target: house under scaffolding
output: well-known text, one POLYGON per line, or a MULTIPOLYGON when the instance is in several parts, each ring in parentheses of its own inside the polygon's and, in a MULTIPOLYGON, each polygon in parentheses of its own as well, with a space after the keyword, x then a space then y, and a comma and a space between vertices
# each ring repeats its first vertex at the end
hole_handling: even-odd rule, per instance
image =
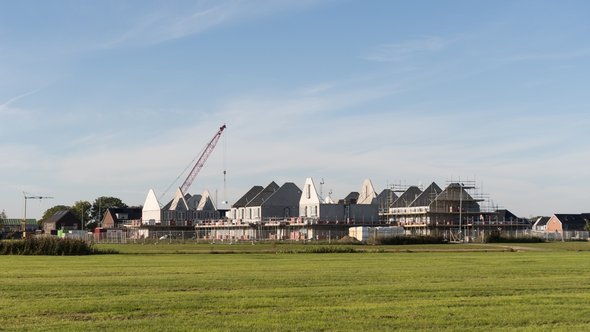
MULTIPOLYGON (((164 236, 185 238, 185 237, 212 242, 257 241, 324 241, 337 240, 348 235, 348 230, 352 227, 376 227, 399 226, 404 227, 406 235, 434 235, 443 236, 449 240, 469 241, 481 238, 493 231, 499 231, 505 235, 516 235, 531 228, 530 222, 492 204, 485 194, 480 193, 474 181, 448 181, 445 190, 433 182, 425 188, 421 186, 408 186, 394 185, 377 195, 370 180, 365 181, 360 191, 352 193, 338 202, 320 197, 311 178, 307 178, 302 191, 293 184, 288 196, 276 188, 267 198, 258 203, 254 198, 264 189, 260 186, 256 186, 234 205, 226 217, 204 218, 192 224, 143 223, 141 227, 150 233, 142 233, 142 237, 157 238, 164 236), (256 208, 258 212, 246 211, 247 207, 256 208)), ((144 218, 159 218, 160 213, 151 217, 144 206, 144 218)), ((179 194, 180 199, 185 197, 179 194)))
POLYGON ((434 182, 423 190, 417 186, 410 186, 401 190, 397 187, 392 187, 391 192, 402 192, 389 206, 387 211, 381 213, 380 218, 388 221, 391 225, 403 226, 410 234, 433 235, 442 235, 452 240, 460 240, 484 236, 487 232, 496 231, 507 233, 530 228, 530 224, 528 220, 517 217, 508 211, 499 209, 491 205, 483 194, 479 193, 474 181, 468 181, 458 182, 450 181, 444 191, 434 182))

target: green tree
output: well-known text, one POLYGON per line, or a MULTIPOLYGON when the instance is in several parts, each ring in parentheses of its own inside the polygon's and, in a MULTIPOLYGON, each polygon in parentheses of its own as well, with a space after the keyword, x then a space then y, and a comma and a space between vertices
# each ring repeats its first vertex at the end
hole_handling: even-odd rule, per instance
POLYGON ((92 204, 88 201, 87 201, 82 200, 75 202, 73 206, 69 210, 84 224, 89 222, 91 218, 91 212, 92 204))
POLYGON ((0 212, 0 231, 1 233, 4 225, 4 221, 7 217, 6 216, 5 210, 2 210, 2 212, 0 212))
POLYGON ((107 197, 103 196, 97 198, 92 205, 91 210, 91 218, 99 223, 101 222, 107 209, 112 208, 124 208, 128 206, 120 200, 122 199, 114 197, 107 197))

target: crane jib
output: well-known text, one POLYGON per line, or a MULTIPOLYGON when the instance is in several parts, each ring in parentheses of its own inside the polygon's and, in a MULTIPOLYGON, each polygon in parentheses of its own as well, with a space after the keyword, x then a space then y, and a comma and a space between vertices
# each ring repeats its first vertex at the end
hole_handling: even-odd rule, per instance
POLYGON ((213 151, 216 145, 220 138, 222 133, 226 127, 225 123, 219 129, 212 139, 206 146, 202 154, 199 158, 183 183, 181 187, 181 190, 184 194, 192 184, 193 180, 195 179, 197 175, 204 165, 206 161, 213 151))

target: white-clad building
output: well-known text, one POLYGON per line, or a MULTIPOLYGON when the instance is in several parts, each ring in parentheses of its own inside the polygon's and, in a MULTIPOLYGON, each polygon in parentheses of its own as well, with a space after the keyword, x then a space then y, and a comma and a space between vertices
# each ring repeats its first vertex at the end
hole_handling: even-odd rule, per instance
POLYGON ((161 223, 161 211, 160 204, 157 198, 153 189, 150 189, 148 193, 142 209, 142 225, 155 225, 161 223))
POLYGON ((146 198, 142 212, 142 225, 163 226, 192 226, 203 221, 219 219, 219 214, 214 203, 211 199, 209 192, 205 190, 202 195, 195 195, 185 194, 177 187, 174 198, 164 206, 162 208, 156 196, 154 190, 150 189, 146 198))
POLYGON ((307 178, 305 181, 299 203, 299 214, 301 218, 311 221, 317 220, 326 221, 344 221, 344 205, 340 204, 327 203, 321 199, 317 191, 316 187, 312 178, 307 178))

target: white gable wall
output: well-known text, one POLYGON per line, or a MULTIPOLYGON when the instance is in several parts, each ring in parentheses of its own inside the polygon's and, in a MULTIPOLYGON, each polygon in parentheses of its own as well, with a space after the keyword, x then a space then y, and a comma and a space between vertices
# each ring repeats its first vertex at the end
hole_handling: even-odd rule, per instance
POLYGON ((261 220, 261 207, 259 206, 253 206, 251 207, 246 207, 244 211, 245 213, 245 217, 244 215, 243 221, 247 223, 253 223, 260 222, 261 220))
POLYGON ((361 190, 359 193, 359 197, 357 201, 357 204, 372 204, 373 200, 377 198, 377 194, 370 179, 366 179, 363 183, 361 190))
POLYGON ((319 218, 319 213, 321 201, 312 178, 307 178, 302 189, 301 197, 299 203, 299 213, 301 217, 310 218, 319 218))
POLYGON ((188 209, 188 205, 185 199, 184 194, 180 188, 177 188, 173 201, 169 209, 170 210, 183 211, 187 211, 188 209))
POLYGON ((150 189, 145 200, 142 211, 142 225, 153 225, 161 223, 161 211, 160 204, 157 198, 153 189, 150 189))
POLYGON ((312 178, 307 178, 303 187, 301 197, 299 204, 299 213, 300 217, 305 218, 316 219, 324 221, 338 221, 344 219, 344 208, 342 205, 334 204, 326 204, 322 203, 312 178))

